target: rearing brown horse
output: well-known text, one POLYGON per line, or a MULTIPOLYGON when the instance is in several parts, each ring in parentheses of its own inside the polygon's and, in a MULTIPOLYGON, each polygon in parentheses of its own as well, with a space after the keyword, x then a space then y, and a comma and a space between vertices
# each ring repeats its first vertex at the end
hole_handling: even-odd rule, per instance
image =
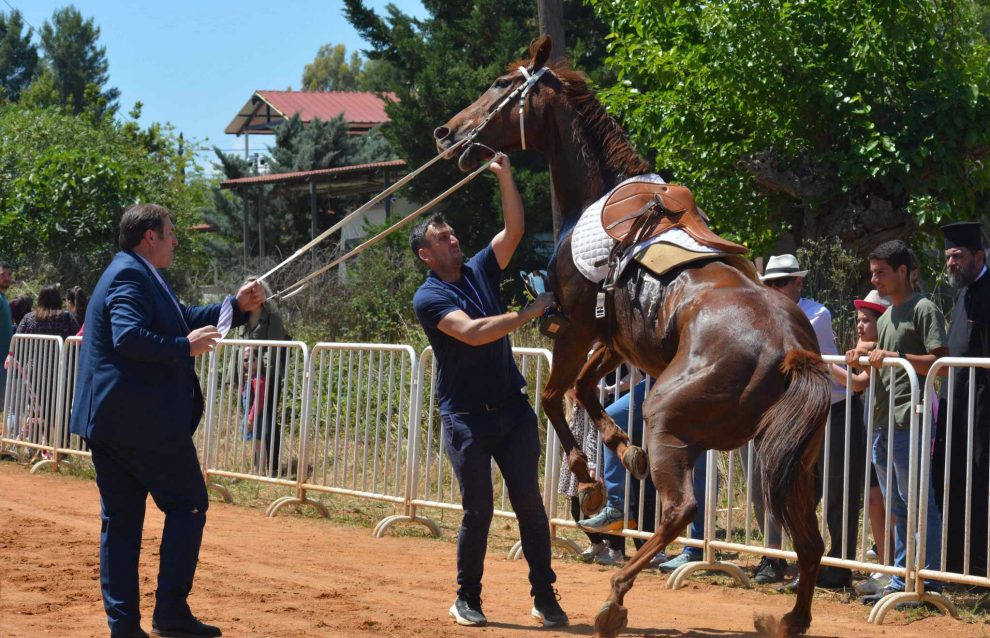
MULTIPOLYGON (((817 526, 812 495, 812 468, 818 455, 829 407, 829 382, 810 323, 796 305, 758 283, 752 270, 734 257, 688 264, 659 278, 633 261, 619 279, 603 320, 594 318, 598 286, 584 278, 573 263, 569 234, 560 241, 551 274, 551 287, 570 324, 555 342, 551 375, 543 394, 543 406, 560 439, 570 467, 582 482, 592 483, 585 458, 565 423, 562 404, 565 391, 576 384, 579 399, 603 434, 603 438, 634 474, 644 475, 645 456, 605 414, 594 388, 599 379, 625 359, 657 379, 644 405, 645 432, 652 455, 648 466, 664 507, 656 533, 611 580, 611 594, 595 619, 596 636, 613 636, 626 625, 627 612, 621 605, 635 578, 654 555, 684 529, 696 512, 691 476, 697 456, 709 449, 731 450, 756 437, 768 506, 790 535, 799 558, 800 580, 795 607, 781 619, 756 618, 758 630, 785 637, 805 632, 811 623, 811 600, 824 545, 817 526), (607 345, 587 359, 588 348, 597 340, 607 345)), ((529 60, 516 62, 475 102, 434 132, 441 151, 468 136, 472 142, 461 157, 461 168, 474 166, 493 150, 535 149, 545 155, 564 220, 572 219, 626 178, 650 172, 651 167, 632 149, 619 125, 609 116, 588 87, 585 77, 561 62, 547 63, 552 43, 545 36, 532 43, 529 60)))

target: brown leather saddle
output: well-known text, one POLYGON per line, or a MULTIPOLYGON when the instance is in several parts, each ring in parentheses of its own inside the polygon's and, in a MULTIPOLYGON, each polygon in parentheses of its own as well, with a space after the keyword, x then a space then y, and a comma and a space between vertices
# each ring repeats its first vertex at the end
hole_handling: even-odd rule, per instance
POLYGON ((616 189, 605 202, 602 211, 602 223, 606 233, 621 244, 628 246, 660 235, 674 228, 680 228, 699 243, 723 253, 734 254, 744 254, 749 251, 746 247, 722 238, 708 228, 707 218, 696 204, 692 192, 684 186, 649 182, 631 182, 616 189))

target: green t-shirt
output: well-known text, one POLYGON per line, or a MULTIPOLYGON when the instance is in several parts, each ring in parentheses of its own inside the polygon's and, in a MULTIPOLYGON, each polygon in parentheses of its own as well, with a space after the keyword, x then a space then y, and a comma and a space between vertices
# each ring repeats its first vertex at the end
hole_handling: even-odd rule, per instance
MULTIPOLYGON (((918 355, 928 354, 940 347, 947 347, 944 316, 932 302, 919 293, 899 306, 891 306, 877 321, 878 338, 877 347, 883 350, 918 355)), ((895 368, 894 409, 894 420, 897 428, 910 428, 911 386, 907 375, 899 368, 895 368)), ((874 415, 875 428, 887 428, 890 375, 889 369, 882 369, 877 387, 874 415)), ((918 374, 919 392, 924 392, 925 376, 918 374)))

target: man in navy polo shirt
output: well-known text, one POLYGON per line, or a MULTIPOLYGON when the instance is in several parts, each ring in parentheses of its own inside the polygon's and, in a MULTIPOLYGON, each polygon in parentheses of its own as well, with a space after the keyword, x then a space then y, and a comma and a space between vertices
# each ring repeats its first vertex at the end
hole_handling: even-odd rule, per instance
POLYGON ((465 263, 458 241, 450 226, 439 214, 418 225, 410 235, 412 251, 431 269, 428 277, 414 295, 413 306, 433 348, 438 367, 437 391, 443 428, 444 446, 460 486, 464 513, 458 535, 457 558, 457 597, 449 613, 460 625, 481 626, 488 623, 481 606, 482 578, 489 530, 494 508, 491 462, 494 458, 501 470, 518 523, 524 554, 530 566, 529 577, 534 604, 531 613, 546 626, 566 625, 569 619, 558 603, 551 561, 549 526, 538 484, 538 462, 541 450, 536 417, 524 393, 525 381, 515 365, 508 334, 538 316, 554 302, 551 293, 543 294, 520 311, 505 312, 498 297, 499 282, 525 231, 523 208, 507 157, 501 156, 489 166, 498 179, 502 200, 504 227, 485 248, 465 263))

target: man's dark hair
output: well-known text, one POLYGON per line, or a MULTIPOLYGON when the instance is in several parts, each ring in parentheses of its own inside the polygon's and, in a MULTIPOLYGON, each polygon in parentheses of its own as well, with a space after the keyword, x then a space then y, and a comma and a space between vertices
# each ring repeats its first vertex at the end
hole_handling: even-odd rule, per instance
POLYGON ((914 255, 905 242, 901 240, 892 240, 883 243, 876 247, 868 256, 868 260, 884 260, 895 272, 901 265, 905 266, 908 273, 910 273, 916 262, 914 255))
POLYGON ((441 212, 433 215, 428 219, 416 225, 410 233, 410 246, 415 256, 419 259, 418 250, 427 245, 426 234, 430 226, 437 227, 449 224, 441 212))
POLYGON ((172 213, 165 207, 153 204, 137 204, 126 209, 120 221, 119 229, 118 244, 121 250, 130 250, 139 244, 147 230, 154 230, 157 234, 162 235, 165 218, 172 219, 172 213))
POLYGON ((12 266, 7 262, 3 261, 4 262, 0 262, 0 269, 13 270, 12 266))

